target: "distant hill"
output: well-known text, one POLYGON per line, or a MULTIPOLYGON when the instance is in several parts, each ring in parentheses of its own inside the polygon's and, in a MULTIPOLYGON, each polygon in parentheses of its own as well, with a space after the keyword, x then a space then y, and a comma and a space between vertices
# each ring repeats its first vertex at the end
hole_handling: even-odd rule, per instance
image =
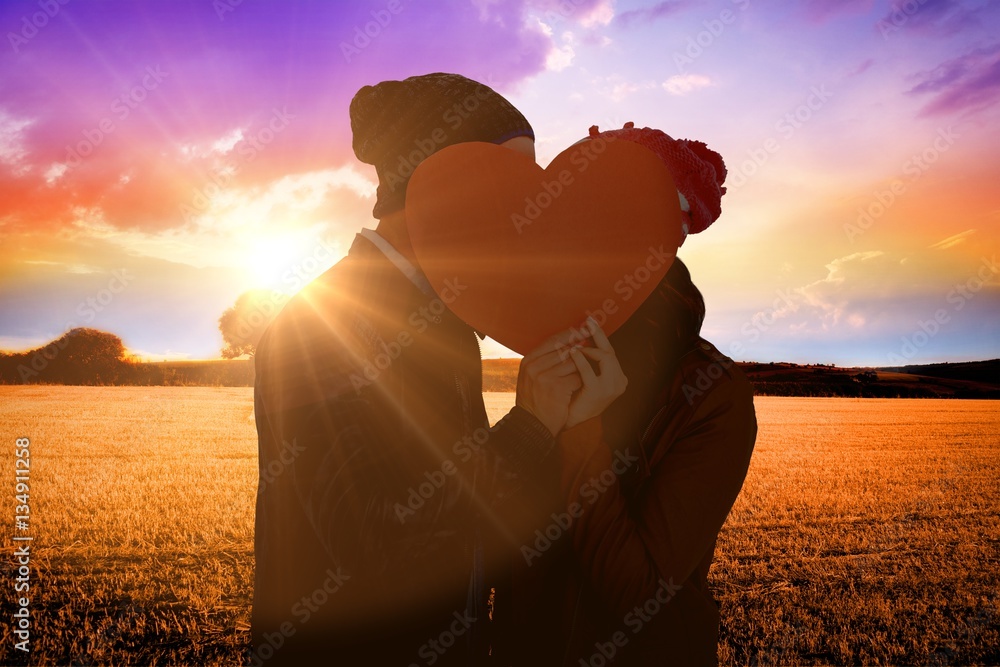
MULTIPOLYGON (((253 359, 141 362, 129 357, 117 336, 91 329, 75 329, 44 347, 21 353, 0 353, 0 384, 24 384, 230 386, 254 386, 253 359)), ((840 367, 824 365, 801 365, 783 362, 737 362, 753 384, 757 395, 785 396, 919 398, 969 398, 1000 399, 1000 359, 993 360, 892 367, 840 367)), ((488 359, 483 362, 483 391, 514 392, 520 359, 488 359)))
MULTIPOLYGON (((825 365, 800 365, 782 362, 765 363, 745 362, 736 363, 753 383, 756 395, 836 397, 925 398, 967 398, 1000 399, 1000 360, 911 366, 904 369, 859 367, 847 368, 825 365)), ((515 391, 519 359, 488 359, 483 361, 484 391, 515 391)))
POLYGON ((880 368, 881 371, 902 373, 949 379, 964 380, 989 384, 995 384, 1000 383, 1000 358, 995 360, 933 364, 880 368))
POLYGON ((758 395, 799 396, 834 396, 928 398, 1000 398, 1000 360, 908 366, 901 368, 845 368, 821 365, 799 365, 788 363, 738 363, 752 382, 758 395))

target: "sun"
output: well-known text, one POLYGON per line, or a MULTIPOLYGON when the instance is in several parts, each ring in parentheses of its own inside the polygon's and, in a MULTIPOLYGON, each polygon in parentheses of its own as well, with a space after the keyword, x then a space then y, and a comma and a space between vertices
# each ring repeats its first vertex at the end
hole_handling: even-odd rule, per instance
POLYGON ((280 289, 282 275, 291 268, 298 258, 300 243, 291 235, 272 235, 268 234, 252 240, 249 244, 244 256, 243 268, 252 284, 252 288, 280 289))
POLYGON ((261 235, 250 242, 244 254, 243 267, 252 288, 273 289, 292 294, 333 265, 343 254, 340 243, 323 237, 312 228, 278 234, 261 235))

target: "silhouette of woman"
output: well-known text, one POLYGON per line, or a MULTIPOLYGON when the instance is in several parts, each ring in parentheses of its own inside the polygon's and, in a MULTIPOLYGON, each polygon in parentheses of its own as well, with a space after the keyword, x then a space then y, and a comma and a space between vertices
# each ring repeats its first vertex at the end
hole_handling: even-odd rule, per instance
MULTIPOLYGON (((596 349, 611 348, 628 380, 627 389, 598 416, 567 428, 558 436, 558 496, 550 499, 564 524, 573 521, 568 537, 554 541, 550 550, 534 558, 516 554, 509 596, 498 590, 496 611, 499 657, 517 665, 717 665, 719 610, 706 582, 718 534, 745 480, 757 430, 751 385, 735 364, 699 335, 706 306, 684 263, 677 258, 664 279, 626 323, 608 338, 593 326, 596 349)), ((700 142, 676 140, 655 129, 636 129, 630 122, 623 129, 602 133, 591 127, 591 137, 639 142, 658 154, 673 174, 690 234, 705 230, 719 215, 726 169, 720 156, 700 142)), ((589 368, 579 367, 586 387, 589 368)), ((586 354, 596 362, 601 352, 586 354)))

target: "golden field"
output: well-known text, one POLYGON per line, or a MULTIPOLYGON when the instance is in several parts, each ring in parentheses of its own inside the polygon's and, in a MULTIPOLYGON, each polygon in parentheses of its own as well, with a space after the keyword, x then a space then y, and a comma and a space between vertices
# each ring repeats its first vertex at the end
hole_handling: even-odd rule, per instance
MULTIPOLYGON (((746 485, 720 537, 711 577, 724 615, 719 656, 724 664, 1000 664, 1000 403, 987 401, 760 397, 756 399, 760 432, 746 485)), ((237 664, 247 644, 253 568, 253 507, 256 479, 256 441, 250 388, 0 386, 0 463, 9 497, 0 519, 5 564, 13 562, 14 438, 31 437, 32 664, 237 664)), ((10 621, 14 573, 5 565, 0 664, 16 660, 10 621)), ((487 405, 494 420, 511 405, 512 394, 486 394, 487 405)))

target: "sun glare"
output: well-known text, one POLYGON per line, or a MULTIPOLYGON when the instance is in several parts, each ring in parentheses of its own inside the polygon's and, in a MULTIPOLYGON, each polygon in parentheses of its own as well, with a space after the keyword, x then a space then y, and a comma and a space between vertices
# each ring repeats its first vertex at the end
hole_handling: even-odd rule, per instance
POLYGON ((253 241, 248 249, 244 266, 249 278, 253 283, 252 287, 279 289, 282 275, 297 260, 300 244, 290 235, 273 235, 259 238, 253 241))
POLYGON ((334 264, 343 253, 339 243, 325 239, 313 228, 294 232, 261 236, 250 243, 245 254, 244 267, 248 281, 248 287, 280 290, 292 294, 334 264))

